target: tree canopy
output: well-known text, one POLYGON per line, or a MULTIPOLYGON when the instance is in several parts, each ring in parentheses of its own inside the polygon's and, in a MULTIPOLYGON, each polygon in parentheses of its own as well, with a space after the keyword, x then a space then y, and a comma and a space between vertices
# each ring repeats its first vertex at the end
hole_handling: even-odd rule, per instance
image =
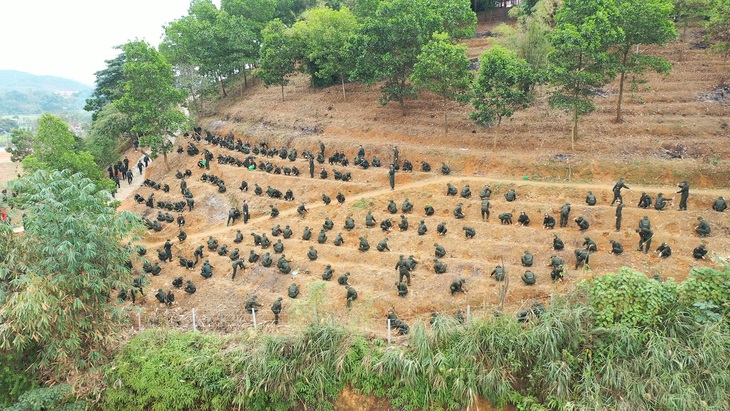
MULTIPOLYGON (((86 100, 86 105, 83 109, 92 113, 92 121, 95 121, 98 115, 106 105, 120 98, 123 92, 123 66, 126 60, 124 53, 122 52, 114 58, 105 61, 107 67, 95 73, 96 80, 94 90, 90 98, 86 100)), ((116 47, 121 49, 121 45, 116 47)))
POLYGON ((616 121, 622 121, 622 112, 621 108, 626 74, 639 75, 648 69, 665 74, 671 69, 671 64, 662 57, 650 55, 639 49, 638 45, 663 45, 677 37, 677 32, 671 19, 673 8, 671 0, 617 0, 617 7, 616 24, 621 33, 613 49, 614 58, 618 65, 619 79, 619 91, 616 121))
POLYGON ((156 49, 143 41, 132 41, 123 46, 126 59, 123 69, 125 80, 123 84, 124 93, 114 104, 120 112, 128 116, 132 125, 131 131, 140 135, 140 146, 151 148, 151 156, 155 157, 161 153, 166 159, 166 154, 172 150, 172 143, 167 139, 186 123, 187 117, 178 107, 185 101, 185 92, 176 88, 172 67, 156 49))
POLYGON ((596 90, 609 82, 615 76, 615 65, 609 50, 620 38, 622 33, 613 16, 619 15, 614 1, 603 1, 599 2, 578 0, 565 0, 556 17, 556 27, 551 39, 554 49, 549 56, 552 83, 557 87, 551 98, 551 104, 572 112, 571 144, 573 148, 578 136, 578 121, 580 117, 596 109, 592 101, 596 90))
POLYGON ((515 110, 526 107, 531 100, 530 88, 536 76, 526 61, 517 57, 516 53, 499 46, 495 46, 480 56, 480 66, 479 73, 474 83, 472 103, 475 109, 470 116, 478 125, 485 126, 493 125, 495 120, 499 126, 503 117, 512 117, 515 110))
POLYGON ((440 96, 443 104, 444 124, 445 134, 448 134, 448 109, 447 105, 448 101, 466 102, 466 96, 471 84, 472 74, 469 70, 470 62, 466 53, 466 46, 452 44, 448 34, 436 32, 429 43, 424 45, 415 65, 411 78, 416 88, 430 91, 440 96))
POLYGON ((275 19, 266 26, 263 31, 263 41, 261 53, 262 58, 260 67, 258 71, 259 75, 265 86, 276 85, 281 87, 282 102, 284 99, 284 86, 288 84, 288 78, 295 70, 294 53, 286 31, 286 27, 281 20, 275 19))
POLYGON ((332 84, 333 79, 338 78, 342 86, 343 97, 345 97, 345 81, 354 64, 354 58, 352 45, 357 32, 358 23, 356 18, 346 6, 338 10, 334 10, 325 7, 311 9, 302 14, 302 20, 298 21, 291 29, 291 37, 295 45, 296 57, 301 63, 304 70, 327 85, 332 84))
POLYGON ((114 340, 117 328, 127 317, 109 301, 113 291, 130 288, 130 269, 125 265, 130 257, 130 248, 124 245, 140 226, 139 218, 132 213, 115 211, 115 204, 107 192, 99 192, 94 182, 80 173, 54 170, 40 170, 11 182, 11 189, 19 194, 11 200, 11 205, 23 211, 25 233, 21 236, 4 236, 0 268, 0 286, 5 298, 0 308, 0 348, 4 350, 32 350, 38 356, 33 368, 54 381, 65 380, 69 374, 96 364, 106 356, 106 351, 114 340))
POLYGON ((27 153, 22 158, 24 172, 33 173, 38 170, 57 171, 68 170, 72 173, 80 173, 87 178, 91 179, 97 186, 97 190, 114 188, 114 183, 110 180, 105 178, 101 168, 98 167, 93 156, 90 152, 83 149, 83 142, 71 132, 67 124, 60 119, 50 114, 46 113, 39 118, 37 131, 35 134, 15 133, 19 138, 21 134, 27 137, 31 137, 30 147, 33 152, 29 154, 27 140, 23 142, 16 140, 19 145, 15 149, 27 153))

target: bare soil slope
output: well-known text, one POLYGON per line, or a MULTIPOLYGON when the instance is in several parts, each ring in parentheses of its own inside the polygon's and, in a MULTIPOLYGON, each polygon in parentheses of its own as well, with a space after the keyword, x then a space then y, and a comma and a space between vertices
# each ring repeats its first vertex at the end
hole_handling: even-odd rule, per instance
MULTIPOLYGON (((611 83, 597 99, 598 110, 580 121, 581 137, 573 154, 570 149, 568 116, 547 106, 544 98, 500 127, 481 129, 468 120, 469 107, 451 107, 449 136, 444 136, 439 100, 428 95, 407 103, 408 115, 404 117, 396 105, 378 106, 378 88, 349 83, 345 102, 339 88, 309 89, 307 78, 297 77, 285 88, 286 100, 282 102, 279 89, 255 86, 231 92, 200 125, 220 136, 233 135, 242 140, 317 152, 322 141, 328 155, 342 150, 351 160, 362 143, 370 160, 375 154, 387 165, 394 146, 419 169, 420 161, 430 162, 434 172, 397 173, 395 191, 388 189, 387 169, 331 166, 325 163, 329 179, 309 178, 306 160, 257 159, 284 166, 296 165, 303 173, 298 177, 270 174, 213 162, 209 172, 224 179, 229 190, 221 195, 213 185, 199 181, 204 171, 194 165, 199 160, 184 153, 170 155, 169 170, 158 160, 148 169, 146 177, 171 185, 170 193, 155 192, 157 199, 178 201, 182 198, 173 171, 191 169, 194 175, 187 182, 197 201, 194 212, 186 212, 188 240, 178 244, 176 224, 164 224, 164 231, 145 236, 149 260, 156 261, 156 251, 168 237, 174 241, 173 254, 191 258, 194 250, 211 236, 247 257, 251 248, 260 254, 274 250, 254 247, 251 232, 271 234, 272 225, 290 225, 295 236, 282 242, 299 275, 281 275, 276 268, 250 264, 231 281, 231 259, 206 251, 205 255, 215 267, 213 278, 204 281, 199 274, 200 264, 191 272, 174 263, 166 263, 161 276, 153 277, 142 305, 144 320, 170 321, 188 328, 193 307, 204 327, 229 329, 251 324, 242 307, 253 293, 265 304, 258 321, 269 324, 273 317, 268 308, 278 296, 284 296, 284 327, 317 310, 383 336, 385 311, 393 305, 404 320, 427 319, 431 310, 451 314, 469 305, 473 313, 490 313, 497 304, 500 284, 488 275, 503 260, 511 280, 506 304, 510 313, 528 306, 534 299, 549 304, 550 295, 571 290, 579 280, 627 267, 664 278, 683 279, 692 266, 714 266, 715 261, 694 261, 691 250, 704 241, 712 254, 728 257, 730 250, 730 214, 711 211, 711 204, 718 195, 730 196, 730 106, 702 100, 697 95, 715 90, 723 73, 721 59, 691 47, 700 34, 691 30, 683 41, 654 50, 672 60, 674 68, 670 77, 653 76, 636 91, 627 91, 624 123, 614 123, 617 86, 611 83), (635 207, 643 190, 655 198, 660 191, 671 199, 679 181, 686 178, 692 187, 688 211, 676 211, 678 200, 666 211, 645 210, 635 207), (633 231, 642 215, 649 215, 655 235, 653 249, 666 240, 675 252, 667 260, 634 251, 640 239, 633 231), (398 279, 394 266, 400 254, 413 255, 419 261, 407 298, 398 297, 393 283, 398 279), (570 268, 564 282, 551 283, 547 265, 553 232, 565 240, 566 250, 558 253, 570 268), (157 288, 170 289, 173 277, 192 279, 199 289, 192 297, 177 289, 174 308, 162 308, 152 295, 157 288), (624 191, 625 205, 622 231, 615 233, 611 187, 622 176, 633 190, 624 191), (236 190, 241 181, 295 192, 296 201, 287 202, 236 190), (574 270, 573 249, 580 248, 585 235, 598 242, 599 251, 591 256, 590 269, 574 270), (573 204, 570 227, 544 231, 541 225, 543 212, 558 218, 559 207, 566 202, 573 204), (385 208, 391 198, 399 206, 407 198, 415 205, 408 232, 397 231, 400 213, 391 216, 385 208), (226 226, 227 211, 247 199, 253 216, 247 225, 226 226), (523 285, 519 260, 525 249, 535 254, 536 286, 523 285), (360 295, 351 312, 345 309, 345 289, 334 281, 343 272, 351 272, 350 282, 360 295), (491 219, 481 222, 478 192, 486 183, 493 188, 491 219), (432 270, 435 241, 447 248, 448 273, 438 275, 432 270), (528 227, 498 224, 497 214, 512 211, 515 220, 522 209, 533 219, 528 227), (396 227, 389 234, 363 225, 368 209, 378 221, 391 217, 396 227), (474 194, 470 199, 445 196, 447 181, 461 189, 469 183, 474 194), (702 240, 693 232, 699 215, 710 221, 714 234, 702 240), (326 216, 336 225, 323 245, 315 241, 326 216), (449 285, 456 278, 465 278, 468 294, 449 295, 449 285), (611 238, 620 241, 627 251, 619 257, 609 254, 611 238), (582 214, 592 225, 584 235, 571 220, 582 214), (352 183, 333 180, 332 169, 352 172, 352 183), (303 292, 296 301, 286 297, 286 288, 295 281, 303 292), (589 189, 599 197, 598 206, 589 207, 582 201, 589 189), (451 213, 458 202, 463 202, 466 219, 457 221, 451 213), (335 269, 333 281, 323 282, 320 277, 327 263, 335 269), (311 213, 302 221, 294 208, 304 200, 311 213), (371 246, 370 252, 358 252, 358 237, 366 236, 371 246), (374 245, 387 236, 391 252, 377 252, 374 245), (349 233, 342 228, 347 215, 353 216, 357 227, 349 233), (516 188, 517 202, 507 202, 502 196, 508 188, 516 188), (438 222, 445 222, 450 232, 443 238, 435 234, 438 222), (422 218, 428 227, 428 234, 419 237, 415 229, 422 218), (269 205, 275 203, 282 213, 277 219, 268 217, 269 205), (320 253, 317 261, 309 261, 305 255, 311 245, 320 253), (476 238, 464 239, 463 225, 476 228, 476 238), (437 171, 443 161, 452 167, 452 175, 444 176, 437 171), (313 229, 312 241, 300 240, 305 225, 313 229), (241 229, 245 238, 242 244, 232 244, 236 229, 241 229), (346 241, 338 248, 331 242, 340 231, 346 241), (432 217, 422 215, 426 203, 437 209, 432 217), (341 191, 347 199, 340 207, 333 198, 341 191), (326 207, 320 199, 325 192, 334 202, 326 207), (682 155, 672 160, 668 153, 682 155)), ((121 206, 154 220, 158 212, 136 203, 129 197, 121 206)), ((467 42, 474 57, 489 47, 494 38, 478 37, 467 42)), ((501 20, 499 15, 481 19, 477 32, 489 32, 501 20)), ((246 155, 201 142, 199 148, 243 159, 246 155)), ((145 197, 153 190, 143 186, 138 192, 145 197)), ((189 140, 182 138, 177 143, 185 146, 189 140)))

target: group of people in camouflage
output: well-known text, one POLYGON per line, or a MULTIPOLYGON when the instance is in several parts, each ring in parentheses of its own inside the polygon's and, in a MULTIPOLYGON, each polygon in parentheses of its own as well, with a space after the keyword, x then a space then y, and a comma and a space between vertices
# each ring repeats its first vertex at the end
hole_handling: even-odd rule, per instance
MULTIPOLYGON (((396 295, 406 298, 411 284, 411 274, 418 264, 414 257, 401 255, 395 266, 398 276, 395 286, 396 295)), ((230 251, 227 245, 219 245, 211 236, 208 242, 208 250, 230 258, 232 262, 231 280, 235 279, 238 270, 246 269, 238 248, 230 251)), ((410 227, 407 216, 413 212, 414 205, 407 197, 399 208, 392 199, 387 208, 390 214, 400 213, 399 231, 408 231, 410 227)), ((586 235, 583 247, 574 251, 576 259, 575 269, 588 264, 591 253, 598 252, 598 245, 586 235)), ((621 190, 629 188, 621 178, 614 187, 612 205, 616 204, 616 232, 621 229, 623 202, 621 190)), ((396 146, 387 173, 390 189, 395 190, 395 176, 398 171, 412 172, 412 163, 399 164, 396 146)), ((489 222, 492 190, 487 184, 478 192, 481 221, 489 222)), ((527 249, 520 261, 526 270, 521 277, 526 285, 536 284, 538 278, 531 270, 535 257, 527 249)), ((272 246, 274 254, 280 254, 276 267, 283 275, 292 272, 291 263, 283 253, 285 245, 280 238, 272 246)), ((552 281, 560 281, 565 275, 564 261, 553 253, 548 264, 552 281)), ((386 234, 395 228, 390 218, 383 218, 379 225, 385 236, 374 247, 380 252, 391 251, 386 234)), ((338 283, 346 287, 345 299, 348 309, 357 298, 357 291, 350 285, 350 272, 338 276, 338 283)), ((447 273, 448 265, 439 260, 446 256, 445 248, 436 242, 432 269, 437 274, 447 273)), ((229 212, 227 225, 235 225, 240 217, 245 224, 251 216, 245 199, 240 211, 235 206, 229 212)), ((252 248, 247 262, 267 267, 273 265, 272 253, 258 254, 252 248)), ((639 249, 648 252, 653 236, 650 226, 640 225, 637 231, 641 238, 639 249)), ((446 192, 447 197, 459 195, 466 201, 473 197, 470 185, 465 185, 460 191, 449 182, 446 192)), ((335 225, 327 216, 316 239, 318 244, 326 244, 329 238, 327 234, 335 225)), ((690 186, 684 181, 677 187, 680 198, 679 210, 686 210, 690 186)), ((272 228, 271 236, 290 239, 295 235, 288 224, 283 230, 279 223, 272 228)), ((468 292, 464 289, 466 278, 458 278, 449 284, 450 295, 468 292)), ((194 254, 195 261, 179 256, 182 265, 192 269, 203 257, 201 245, 194 254)), ((569 202, 560 207, 560 227, 567 227, 571 210, 569 202)), ((264 232, 260 235, 251 232, 256 246, 266 249, 272 244, 264 232)), ((700 236, 710 235, 711 230, 708 222, 699 216, 700 223, 695 229, 700 236)), ((171 244, 168 238, 159 257, 162 262, 172 261, 171 244)), ((204 279, 212 278, 214 267, 206 258, 200 272, 204 279)), ((270 308, 275 316, 275 325, 279 322, 283 298, 279 297, 270 308)), ((587 218, 579 216, 573 220, 582 233, 591 228, 587 218)), ((364 150, 361 145, 353 163, 367 169, 364 150)), ((330 157, 330 164, 338 163, 347 166, 348 160, 340 151, 330 157)), ((452 212, 456 220, 468 218, 461 201, 452 212)), ((255 312, 261 305, 254 294, 245 305, 246 310, 255 312)), ((521 210, 517 219, 518 226, 529 226, 531 221, 525 210, 521 210)), ((555 218, 545 212, 542 225, 546 229, 555 229, 555 218)), ((498 281, 505 279, 505 268, 498 264, 491 274, 498 281)), ((310 177, 314 178, 314 155, 305 150, 303 155, 309 163, 310 177)), ((672 251, 666 242, 655 251, 664 259, 670 256, 672 251)), ((369 252, 370 246, 366 236, 361 236, 357 249, 364 253, 369 252)), ((379 223, 369 210, 364 222, 366 228, 373 228, 379 223)), ((695 258, 706 258, 707 248, 703 243, 692 252, 695 258)), ((473 227, 462 225, 465 239, 476 238, 477 232, 473 227)), ((611 254, 620 255, 624 249, 617 240, 611 239, 611 254)), ((500 223, 508 225, 513 224, 511 211, 499 214, 500 223)), ((289 298, 298 298, 300 291, 296 282, 287 288, 289 298)), ((505 202, 514 202, 518 198, 514 187, 504 193, 505 202)), ((661 193, 654 203, 657 210, 665 210, 667 201, 661 193), (664 204, 658 208, 657 202, 664 204)), ((723 211, 728 207, 721 196, 711 207, 716 211, 723 211)), ((347 217, 342 227, 349 232, 357 226, 351 215, 347 217)), ((160 288, 157 300, 164 294, 164 303, 170 305, 175 296, 171 291, 165 294, 160 288)), ((424 219, 419 221, 416 231, 418 235, 424 235, 429 231, 424 219)), ((555 233, 552 244, 553 249, 560 252, 565 246, 555 233)), ((638 206, 648 208, 653 200, 644 192, 638 206)), ((448 230, 445 221, 441 221, 436 228, 437 235, 445 236, 448 230)), ((332 278, 335 270, 328 264, 321 278, 328 281, 332 278)), ((301 203, 296 210, 301 219, 307 219, 306 203, 301 203)), ((308 261, 317 261, 318 253, 314 245, 307 252, 308 261)), ((599 202, 592 192, 587 192, 586 205, 594 206, 599 202)), ((275 204, 270 204, 269 216, 275 220, 280 214, 275 204)), ((307 226, 301 235, 302 241, 309 241, 313 231, 307 226)), ((425 204, 423 209, 426 216, 433 216, 436 210, 429 204, 425 204)), ((340 232, 333 240, 334 246, 343 246, 345 242, 340 232)), ((325 156, 324 143, 315 159, 323 164, 325 156)), ((406 324, 395 318, 394 327, 407 332, 406 324)), ((184 292, 195 293, 196 287, 189 279, 184 292)), ((244 240, 241 231, 237 230, 234 243, 240 243, 244 240)), ((177 223, 183 235, 184 218, 181 213, 177 223)), ((264 144, 258 144, 259 152, 273 152, 264 144)), ((345 203, 345 196, 340 191, 336 197, 339 204, 345 203)), ((442 164, 441 173, 448 174, 452 171, 446 164, 442 164)), ((422 171, 429 171, 431 166, 422 161, 422 171)), ((332 199, 323 193, 323 202, 328 205, 332 199)), ((242 192, 248 191, 248 184, 244 181, 240 188, 242 192)), ((213 159, 208 154, 205 159, 207 169, 213 159)), ((286 199, 293 200, 294 196, 288 190, 286 199)), ((173 284, 176 288, 182 287, 182 277, 177 285, 173 284)), ((187 236, 177 236, 182 243, 187 236)), ((273 198, 281 198, 268 193, 270 186, 266 193, 273 198)), ((370 165, 376 166, 376 156, 370 165)))

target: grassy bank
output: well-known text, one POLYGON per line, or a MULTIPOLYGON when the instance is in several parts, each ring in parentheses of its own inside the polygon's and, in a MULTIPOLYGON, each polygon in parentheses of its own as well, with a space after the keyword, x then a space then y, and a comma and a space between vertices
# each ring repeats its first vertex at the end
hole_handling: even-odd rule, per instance
POLYGON ((730 296, 730 270, 695 270, 686 282, 660 282, 628 270, 594 279, 540 316, 524 324, 507 317, 478 318, 466 325, 442 316, 434 325, 414 324, 407 339, 389 346, 379 339, 369 339, 326 320, 305 326, 296 332, 279 335, 250 334, 225 336, 156 329, 142 332, 122 348, 108 370, 100 408, 120 410, 165 410, 290 409, 298 407, 321 410, 333 409, 333 401, 347 385, 359 393, 385 398, 397 409, 460 409, 481 397, 498 406, 513 404, 519 409, 539 410, 544 409, 721 410, 730 407, 730 331, 726 321, 730 296))

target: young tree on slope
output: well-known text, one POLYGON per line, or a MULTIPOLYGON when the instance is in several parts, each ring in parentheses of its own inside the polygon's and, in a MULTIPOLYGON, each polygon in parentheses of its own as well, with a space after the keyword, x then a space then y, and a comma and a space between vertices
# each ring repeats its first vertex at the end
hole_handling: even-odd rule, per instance
POLYGON ((172 152, 173 146, 168 137, 173 135, 188 119, 178 106, 185 101, 185 92, 176 88, 172 67, 156 49, 144 41, 137 40, 127 43, 123 47, 126 58, 123 68, 124 76, 124 95, 114 103, 119 110, 130 118, 132 123, 132 131, 140 135, 140 146, 151 148, 151 157, 157 157, 161 152, 167 165, 167 153, 172 152))
POLYGON ((572 113, 571 148, 575 151, 575 142, 578 138, 578 122, 580 117, 596 109, 592 101, 596 90, 609 82, 615 76, 615 65, 609 50, 622 36, 621 30, 615 25, 616 5, 612 0, 565 0, 556 17, 556 27, 551 39, 554 49, 549 56, 551 67, 550 80, 557 87, 551 98, 551 105, 568 110, 572 113))
POLYGON ((430 91, 440 96, 442 100, 444 120, 444 131, 448 136, 448 101, 456 101, 462 104, 466 102, 465 97, 469 89, 472 77, 472 73, 468 71, 470 63, 466 53, 466 46, 452 44, 449 35, 445 33, 434 33, 432 40, 423 47, 414 68, 411 79, 416 88, 430 91))
POLYGON ((626 74, 639 75, 648 69, 667 75, 671 69, 671 64, 662 57, 648 55, 639 49, 639 45, 663 45, 677 37, 677 32, 671 19, 673 8, 671 0, 617 0, 617 27, 623 32, 613 50, 614 57, 618 64, 619 78, 619 91, 616 121, 622 122, 622 103, 626 74))

